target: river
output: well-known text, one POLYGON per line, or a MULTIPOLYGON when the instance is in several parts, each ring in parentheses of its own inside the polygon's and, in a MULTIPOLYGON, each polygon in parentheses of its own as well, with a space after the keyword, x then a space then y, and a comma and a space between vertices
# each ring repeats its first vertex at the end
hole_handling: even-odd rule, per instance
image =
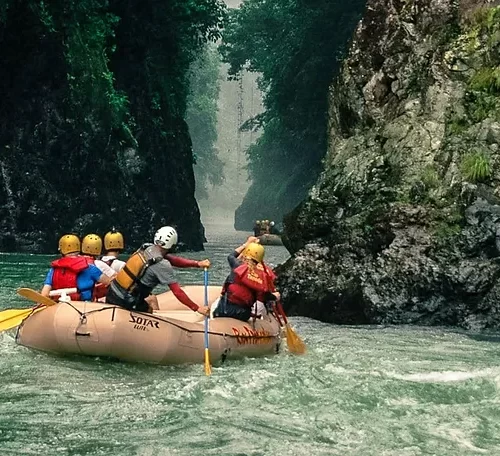
MULTIPOLYGON (((308 354, 300 357, 284 352, 276 356, 232 362, 213 369, 212 376, 206 378, 202 365, 168 367, 125 363, 93 358, 56 356, 38 352, 16 345, 13 332, 0 333, 0 455, 145 456, 196 455, 238 456, 335 455, 343 456, 500 455, 500 334, 473 333, 449 328, 359 326, 334 326, 305 318, 291 317, 291 323, 308 345, 308 354)), ((52 256, 1 254, 0 308, 24 307, 31 304, 14 293, 18 286, 40 287, 52 256)), ((216 228, 207 230, 206 252, 185 254, 190 258, 211 258, 210 285, 221 284, 228 271, 226 257, 229 251, 245 239, 246 234, 216 228)), ((203 278, 201 270, 181 270, 178 275, 181 284, 202 284, 203 278)), ((272 265, 284 261, 288 255, 284 247, 266 247, 266 258, 272 265)))

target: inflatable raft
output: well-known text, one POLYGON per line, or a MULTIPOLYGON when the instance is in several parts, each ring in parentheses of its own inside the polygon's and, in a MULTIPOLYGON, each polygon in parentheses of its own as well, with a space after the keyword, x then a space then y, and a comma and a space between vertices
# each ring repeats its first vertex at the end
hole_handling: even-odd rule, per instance
POLYGON ((280 236, 275 234, 264 234, 258 237, 260 244, 265 245, 284 245, 280 236))
MULTIPOLYGON (((160 310, 152 314, 129 311, 120 307, 103 303, 77 302, 60 302, 28 317, 18 329, 16 340, 20 345, 47 352, 108 357, 131 362, 141 362, 161 364, 204 363, 204 317, 181 304, 171 292, 158 295, 160 310)), ((213 364, 230 358, 253 357, 279 353, 281 328, 273 316, 245 322, 229 318, 210 319, 209 334, 210 359, 213 364)), ((204 286, 190 286, 183 289, 197 303, 204 303, 204 286)), ((220 293, 220 287, 209 287, 209 302, 215 301, 220 293)))

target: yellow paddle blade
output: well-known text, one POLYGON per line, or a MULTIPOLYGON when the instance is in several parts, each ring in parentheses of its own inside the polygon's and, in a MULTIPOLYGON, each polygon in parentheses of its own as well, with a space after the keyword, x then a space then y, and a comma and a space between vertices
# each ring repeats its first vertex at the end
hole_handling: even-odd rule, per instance
POLYGON ((207 376, 211 375, 211 366, 209 356, 209 349, 207 348, 205 348, 205 360, 204 364, 205 368, 205 373, 207 376))
POLYGON ((34 290, 27 288, 19 288, 17 291, 18 294, 34 302, 43 304, 46 306, 51 306, 57 304, 57 302, 49 298, 42 295, 38 292, 34 290))
POLYGON ((10 309, 0 312, 0 332, 8 330, 20 325, 23 321, 27 317, 34 313, 44 309, 46 307, 42 307, 38 308, 18 309, 10 309))
POLYGON ((286 326, 286 335, 287 343, 289 351, 295 354, 305 354, 306 350, 306 346, 302 339, 298 335, 292 328, 288 323, 286 326))

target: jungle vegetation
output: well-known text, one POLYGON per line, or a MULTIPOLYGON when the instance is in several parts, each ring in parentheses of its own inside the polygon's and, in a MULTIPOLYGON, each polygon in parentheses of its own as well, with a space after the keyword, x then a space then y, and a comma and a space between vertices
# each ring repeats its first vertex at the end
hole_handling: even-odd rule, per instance
POLYGON ((277 219, 302 200, 320 172, 322 159, 326 152, 327 142, 327 96, 330 85, 339 68, 342 57, 365 4, 364 0, 346 2, 338 0, 246 0, 239 9, 231 10, 227 23, 224 28, 221 49, 224 59, 230 66, 230 74, 236 79, 244 69, 260 73, 259 86, 264 94, 264 112, 247 122, 243 127, 247 129, 261 129, 262 133, 257 142, 247 150, 249 171, 252 185, 236 215, 236 227, 249 229, 255 219, 272 217, 277 219))
POLYGON ((203 233, 194 196, 193 155, 186 119, 192 64, 206 48, 206 43, 219 40, 226 10, 222 0, 0 0, 0 250, 53 251, 58 236, 68 231, 83 235, 92 232, 104 233, 113 225, 123 230, 131 245, 144 242, 159 225, 169 223, 180 226, 183 239, 194 248, 202 247, 203 233))

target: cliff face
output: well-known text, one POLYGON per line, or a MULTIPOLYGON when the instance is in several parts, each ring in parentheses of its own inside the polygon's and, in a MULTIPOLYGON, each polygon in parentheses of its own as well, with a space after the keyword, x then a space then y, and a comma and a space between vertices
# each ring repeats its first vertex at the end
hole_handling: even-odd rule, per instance
POLYGON ((125 234, 127 245, 132 248, 150 240, 155 230, 164 223, 178 226, 181 241, 194 249, 203 249, 204 236, 194 192, 193 160, 189 133, 184 118, 186 88, 180 85, 190 63, 181 57, 179 30, 158 38, 163 29, 153 21, 161 21, 160 10, 151 14, 163 5, 151 4, 149 9, 141 2, 56 2, 47 4, 27 1, 7 2, 0 18, 0 251, 54 252, 60 235, 70 231, 82 235, 92 232, 104 233, 114 226, 125 234), (166 61, 162 52, 169 54, 172 61, 166 61))
POLYGON ((294 257, 282 268, 280 280, 286 305, 292 312, 336 323, 382 323, 448 324, 466 327, 498 327, 500 323, 500 167, 500 69, 500 9, 495 7, 498 2, 437 0, 370 0, 363 19, 358 26, 341 74, 330 90, 329 150, 324 163, 324 171, 307 198, 285 221, 286 244, 294 257))

